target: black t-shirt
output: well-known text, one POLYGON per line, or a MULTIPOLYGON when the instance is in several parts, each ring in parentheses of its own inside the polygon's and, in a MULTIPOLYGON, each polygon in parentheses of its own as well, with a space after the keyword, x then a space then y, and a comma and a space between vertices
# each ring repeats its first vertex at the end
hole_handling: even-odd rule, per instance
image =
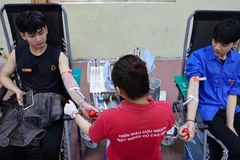
POLYGON ((223 60, 221 58, 220 60, 222 63, 223 66, 224 64, 226 60, 227 59, 223 60))
POLYGON ((57 93, 63 95, 65 91, 63 83, 61 77, 58 64, 59 60, 60 53, 61 53, 60 49, 52 47, 53 46, 48 45, 46 49, 42 55, 38 56, 33 55, 30 50, 29 45, 26 45, 19 47, 15 50, 17 67, 17 71, 20 77, 23 86, 26 87, 30 88, 34 91, 39 93, 43 93, 50 92, 57 93))

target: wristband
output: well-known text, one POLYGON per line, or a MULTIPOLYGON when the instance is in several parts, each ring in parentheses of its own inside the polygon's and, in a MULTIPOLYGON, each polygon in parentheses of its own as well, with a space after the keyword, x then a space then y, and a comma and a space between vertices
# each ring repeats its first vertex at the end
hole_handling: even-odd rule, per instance
POLYGON ((81 107, 81 105, 86 101, 84 100, 82 98, 78 104, 79 107, 81 107))
POLYGON ((62 72, 61 75, 65 74, 66 73, 70 73, 71 75, 72 71, 70 68, 69 70, 62 72))
POLYGON ((74 120, 78 114, 81 114, 78 112, 76 112, 70 117, 74 120))

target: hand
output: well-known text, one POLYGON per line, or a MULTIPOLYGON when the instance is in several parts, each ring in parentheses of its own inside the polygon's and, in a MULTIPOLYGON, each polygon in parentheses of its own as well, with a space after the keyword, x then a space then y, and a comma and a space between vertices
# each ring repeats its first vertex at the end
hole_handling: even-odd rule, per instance
POLYGON ((90 110, 88 113, 89 120, 90 119, 96 119, 99 115, 99 113, 94 110, 90 110))
POLYGON ((83 103, 80 107, 81 112, 87 117, 90 118, 89 116, 89 112, 92 110, 93 110, 98 113, 100 112, 94 107, 90 105, 86 102, 83 102, 83 103))
POLYGON ((234 125, 227 125, 233 132, 234 133, 238 136, 239 136, 236 131, 234 127, 232 126, 234 125))
POLYGON ((23 91, 19 89, 16 93, 17 99, 19 105, 23 105, 23 95, 26 93, 24 92, 23 91))
POLYGON ((72 115, 74 111, 78 112, 78 111, 74 103, 70 100, 69 99, 69 103, 66 103, 64 108, 64 112, 66 115, 70 115, 71 117, 72 118, 73 118, 72 115))
POLYGON ((195 129, 195 123, 191 121, 187 121, 183 126, 181 126, 178 134, 179 134, 180 139, 187 141, 189 141, 194 137, 195 129), (188 136, 188 133, 186 131, 188 128, 189 134, 188 136))

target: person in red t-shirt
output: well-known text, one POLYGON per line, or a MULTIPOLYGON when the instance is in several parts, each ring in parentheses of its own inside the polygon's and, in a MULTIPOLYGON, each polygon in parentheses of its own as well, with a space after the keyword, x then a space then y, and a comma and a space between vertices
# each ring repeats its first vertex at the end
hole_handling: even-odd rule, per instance
POLYGON ((156 102, 151 98, 145 97, 149 91, 149 78, 145 62, 141 60, 138 56, 132 55, 125 55, 118 60, 114 65, 112 72, 112 80, 118 94, 124 99, 117 108, 106 110, 100 114, 96 121, 92 125, 80 115, 73 102, 67 103, 64 109, 65 114, 75 117, 75 120, 83 132, 88 135, 93 142, 97 143, 106 138, 110 140, 110 144, 106 151, 106 156, 111 160, 161 160, 162 158, 160 148, 161 143, 166 133, 174 125, 174 119, 171 104, 166 101, 160 101, 156 102))

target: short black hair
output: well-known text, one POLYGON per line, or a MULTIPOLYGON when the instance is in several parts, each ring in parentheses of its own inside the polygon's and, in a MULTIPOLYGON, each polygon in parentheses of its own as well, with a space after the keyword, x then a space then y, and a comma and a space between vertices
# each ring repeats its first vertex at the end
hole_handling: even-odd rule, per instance
POLYGON ((239 22, 236 21, 232 19, 223 19, 225 20, 221 20, 215 27, 213 33, 213 39, 224 44, 229 44, 229 43, 238 41, 240 38, 240 26, 239 22))
POLYGON ((126 55, 122 57, 114 64, 114 65, 111 76, 115 87, 117 86, 125 92, 129 98, 134 99, 140 98, 148 93, 150 89, 149 86, 149 81, 148 72, 146 67, 146 63, 137 56, 133 55, 126 55))
POLYGON ((36 10, 27 10, 22 12, 21 12, 19 16, 16 19, 16 24, 19 30, 23 33, 27 32, 31 34, 33 34, 37 32, 37 30, 42 28, 46 26, 45 18, 41 12, 36 10))

